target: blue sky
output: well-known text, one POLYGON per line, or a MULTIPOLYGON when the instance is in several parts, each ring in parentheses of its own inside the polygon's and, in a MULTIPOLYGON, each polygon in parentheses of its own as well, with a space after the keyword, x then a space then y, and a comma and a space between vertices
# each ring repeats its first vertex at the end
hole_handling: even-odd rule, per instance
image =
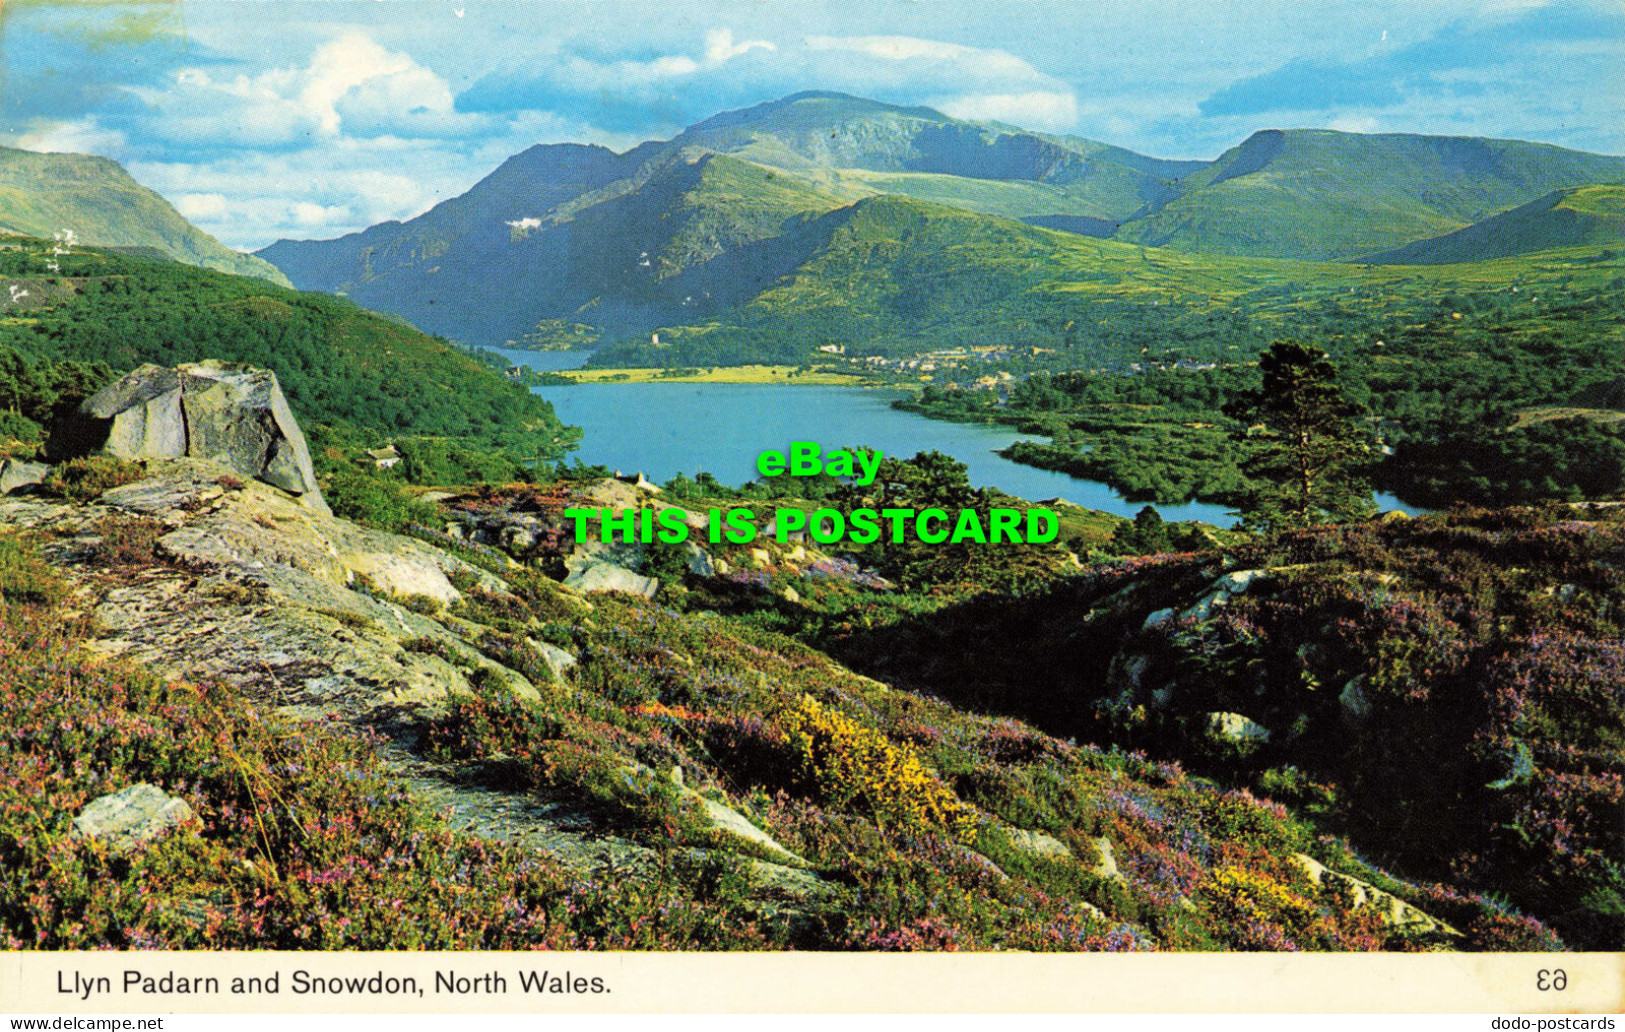
POLYGON ((709 114, 809 89, 833 89, 896 103, 929 105, 952 115, 1085 136, 1166 157, 1213 157, 1259 128, 1307 127, 1510 137, 1625 155, 1625 8, 1611 0, 1472 0, 1420 3, 1415 0, 1037 0, 997 3, 954 0, 669 0, 661 4, 619 0, 9 0, 0 13, 0 145, 107 154, 228 245, 253 249, 281 237, 331 237, 391 218, 408 218, 466 189, 510 154, 538 142, 589 141, 623 149, 647 138, 665 138, 709 114))

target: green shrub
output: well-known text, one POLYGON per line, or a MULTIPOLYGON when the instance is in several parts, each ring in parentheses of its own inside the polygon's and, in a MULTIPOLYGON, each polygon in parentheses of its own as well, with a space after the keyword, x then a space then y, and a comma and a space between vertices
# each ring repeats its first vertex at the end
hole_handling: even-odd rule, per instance
POLYGON ((440 513, 434 506, 420 501, 398 480, 357 470, 340 469, 331 476, 324 488, 324 496, 335 515, 390 532, 400 532, 415 524, 436 524, 440 513))
POLYGON ((42 488, 46 494, 74 501, 92 501, 106 491, 141 479, 144 475, 143 467, 111 456, 92 456, 85 458, 73 459, 54 467, 43 483, 42 488))
POLYGON ((64 596, 66 589, 60 578, 22 539, 15 535, 0 536, 0 603, 14 604, 53 605, 64 596))
POLYGON ((33 453, 42 437, 43 429, 39 423, 20 414, 5 410, 0 410, 0 453, 9 454, 33 453))

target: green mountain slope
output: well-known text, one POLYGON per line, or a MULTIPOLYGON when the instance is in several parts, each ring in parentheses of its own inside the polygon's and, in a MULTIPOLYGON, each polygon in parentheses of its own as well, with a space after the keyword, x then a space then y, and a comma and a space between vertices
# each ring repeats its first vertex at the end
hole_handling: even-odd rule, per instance
POLYGON ((267 260, 234 251, 189 223, 162 197, 140 185, 117 163, 104 157, 75 154, 43 154, 0 147, 0 232, 43 238, 71 229, 79 241, 96 246, 151 249, 175 260, 232 274, 254 276, 288 287, 290 281, 267 260))
POLYGON ((1047 346, 1071 334, 1131 351, 1153 344, 1177 311, 1234 323, 1220 302, 1289 283, 1337 282, 1357 291, 1365 284, 1328 269, 1245 263, 1267 257, 1319 261, 1352 259, 1453 231, 1558 189, 1625 179, 1625 160, 1512 141, 1300 131, 1259 133, 1212 163, 1155 159, 1092 141, 956 120, 926 108, 904 108, 833 93, 805 93, 704 120, 667 142, 649 142, 618 156, 598 147, 539 147, 516 156, 468 192, 405 224, 387 223, 336 241, 280 242, 262 252, 305 288, 333 290, 437 332, 479 343, 592 339, 624 346, 606 360, 677 361, 676 354, 638 347, 652 331, 688 326, 689 337, 775 322, 774 337, 737 338, 713 358, 802 360, 813 346, 854 343, 883 350, 944 342, 1047 346), (1123 306, 1120 320, 1103 317, 1101 305, 1123 306), (886 265, 890 254, 929 273, 886 265), (1114 238, 1115 248, 1091 244, 1087 238, 1114 238))
POLYGON ((255 279, 228 275, 171 262, 78 247, 54 256, 51 243, 11 238, 0 249, 0 274, 20 292, 0 322, 0 344, 32 357, 103 363, 118 371, 149 362, 166 365, 216 358, 274 369, 300 416, 325 428, 324 440, 373 445, 405 436, 444 436, 475 449, 500 451, 517 460, 558 457, 574 442, 547 402, 493 368, 403 324, 328 295, 296 292, 255 279), (46 263, 54 258, 61 271, 51 272, 46 263))
POLYGON ((366 305, 403 316, 426 328, 482 343, 517 338, 546 321, 586 322, 612 335, 640 334, 657 325, 710 317, 723 309, 722 293, 741 302, 740 283, 765 284, 789 269, 765 242, 792 228, 786 220, 830 211, 866 197, 893 193, 1001 216, 1069 220, 1098 234, 1174 195, 1170 182, 1130 163, 1155 166, 1157 161, 1091 141, 1041 137, 1005 127, 964 123, 924 108, 902 108, 835 94, 802 94, 701 122, 668 142, 649 142, 621 155, 572 145, 533 148, 516 156, 464 194, 407 223, 385 223, 334 241, 280 241, 260 252, 302 288, 341 291, 366 305))
POLYGON ((1409 244, 1404 247, 1370 256, 1366 261, 1379 264, 1442 264, 1479 261, 1553 249, 1593 245, 1625 247, 1625 185, 1599 185, 1559 191, 1444 236, 1409 244))
POLYGON ((599 350, 594 365, 712 366, 764 361, 800 364, 825 345, 846 345, 847 353, 899 357, 952 348, 993 348, 1009 357, 1043 348, 1031 368, 1128 368, 1148 348, 1203 362, 1233 362, 1277 336, 1303 336, 1360 348, 1421 322, 1453 337, 1505 323, 1518 333, 1550 334, 1572 318, 1567 308, 1551 307, 1550 292, 1596 292, 1618 274, 1622 261, 1593 247, 1431 269, 1235 257, 1157 249, 1067 233, 896 196, 880 195, 802 222, 773 241, 774 258, 789 268, 745 303, 711 319, 686 319, 660 328, 660 345, 633 339, 599 350), (1522 284, 1523 293, 1507 292, 1508 284, 1522 284))
POLYGON ((1625 158, 1600 156, 1518 141, 1403 135, 1361 135, 1320 130, 1262 131, 1181 182, 1182 195, 1154 214, 1123 227, 1120 238, 1143 244, 1243 255, 1319 259, 1349 258, 1451 232, 1557 189, 1625 180, 1625 158))
POLYGON ((1086 214, 1121 220, 1177 193, 1160 172, 1186 169, 1183 163, 1165 163, 1104 144, 1078 138, 1043 136, 1005 125, 972 123, 947 117, 927 108, 902 108, 840 94, 815 92, 798 94, 741 111, 723 113, 689 128, 672 142, 680 146, 698 146, 803 174, 835 169, 863 183, 886 184, 879 190, 982 210, 986 184, 1044 184, 1065 196, 1060 207, 1037 200, 1050 195, 1040 192, 1020 212, 1002 208, 990 213, 1015 215, 1086 214), (892 174, 880 181, 861 173, 892 174))
MULTIPOLYGON (((613 181, 552 206, 540 217, 497 220, 482 185, 464 197, 487 216, 472 231, 453 237, 425 220, 390 238, 349 241, 350 278, 334 285, 359 303, 468 340, 497 341, 521 338, 546 319, 588 323, 608 333, 640 334, 665 323, 705 318, 749 298, 787 269, 764 245, 805 214, 820 214, 847 203, 847 199, 782 172, 699 150, 680 150, 643 163, 633 177, 613 181)), ((320 281, 309 265, 288 264, 298 282, 320 281)), ((274 254, 312 254, 320 245, 277 245, 274 254)))

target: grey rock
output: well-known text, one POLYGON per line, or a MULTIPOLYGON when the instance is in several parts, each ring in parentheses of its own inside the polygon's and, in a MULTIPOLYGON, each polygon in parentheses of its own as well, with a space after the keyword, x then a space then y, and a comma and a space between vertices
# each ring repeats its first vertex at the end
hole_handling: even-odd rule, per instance
MULTIPOLYGON (((271 486, 249 480, 241 490, 222 491, 215 481, 228 471, 217 465, 184 459, 157 464, 149 478, 106 492, 94 503, 77 505, 21 494, 0 498, 0 522, 81 531, 120 511, 154 516, 174 528, 160 537, 157 551, 179 568, 159 567, 125 582, 86 585, 99 632, 85 647, 98 656, 120 655, 171 679, 220 681, 242 695, 302 716, 403 726, 442 713, 452 694, 465 689, 471 668, 495 666, 462 640, 455 617, 443 613, 446 623, 395 604, 384 594, 358 591, 359 573, 400 594, 431 594, 454 573, 491 592, 507 592, 504 581, 419 541, 374 531, 311 510, 271 486), (458 662, 402 648, 404 641, 430 637, 458 662)), ((536 691, 519 671, 497 668, 520 697, 536 697, 536 691)), ((80 546, 61 540, 65 559, 80 546)))
POLYGON ((1090 868, 1091 873, 1100 878, 1121 881, 1125 880, 1119 869, 1116 861, 1112 843, 1109 838, 1103 836, 1092 840, 1099 854, 1099 859, 1095 865, 1090 868))
POLYGON ((366 577, 381 590, 397 596, 423 596, 447 605, 462 597, 439 564, 427 554, 397 554, 382 552, 367 552, 349 556, 347 566, 353 572, 366 577))
POLYGON ((554 681, 563 683, 567 671, 577 665, 578 661, 576 656, 557 646, 544 642, 533 643, 541 654, 554 681))
POLYGON ((1242 714, 1231 712, 1215 712, 1207 714, 1205 731, 1208 737, 1213 740, 1234 744, 1260 744, 1268 742, 1271 736, 1268 729, 1242 714))
POLYGON ((603 562, 592 562, 577 569, 568 576, 563 583, 585 593, 608 592, 622 592, 652 599, 659 589, 659 580, 639 575, 623 567, 603 562))
POLYGON ((767 833, 758 828, 742 815, 726 805, 711 799, 701 797, 684 788, 684 792, 697 800, 713 829, 754 844, 768 853, 775 863, 786 866, 805 867, 806 861, 783 847, 767 833))
POLYGON ((8 459, 0 463, 0 495, 8 494, 20 488, 41 483, 50 472, 50 467, 46 464, 8 459))
POLYGON ((80 416, 109 422, 104 450, 124 459, 177 458, 186 455, 187 437, 182 407, 182 388, 180 370, 146 364, 82 403, 80 416))
MULTIPOLYGON (((1246 593, 1256 580, 1266 575, 1264 570, 1251 569, 1231 572, 1216 579, 1202 598, 1179 614, 1181 618, 1202 621, 1211 618, 1215 609, 1226 605, 1231 598, 1246 593)), ((1149 617, 1146 625, 1151 626, 1151 621, 1149 617)))
POLYGON ((716 575, 718 571, 715 563, 711 556, 692 542, 686 542, 685 547, 688 557, 688 568, 690 573, 697 577, 708 578, 716 575))
POLYGON ((1434 933, 1453 938, 1460 938, 1461 934, 1458 930, 1394 896, 1352 876, 1333 871, 1306 854, 1294 854, 1293 858, 1315 884, 1321 886, 1335 885, 1352 897, 1355 908, 1368 907, 1374 909, 1386 926, 1404 931, 1434 933))
POLYGON ((1030 855, 1050 859, 1071 859, 1072 853, 1065 843, 1045 833, 1017 828, 1010 828, 1007 833, 1011 843, 1015 848, 1030 855))
POLYGON ((617 780, 613 790, 630 797, 643 797, 662 783, 674 788, 683 805, 697 815, 703 818, 713 831, 753 844, 768 854, 773 863, 794 867, 809 866, 804 859, 781 845, 766 832, 757 827, 741 814, 726 804, 703 795, 693 788, 684 785, 679 768, 664 776, 642 764, 634 761, 622 768, 622 777, 617 780))
POLYGON ((1118 693, 1130 698, 1141 689, 1150 666, 1150 657, 1142 654, 1133 654, 1119 653, 1113 659, 1108 669, 1107 680, 1108 686, 1118 693))
POLYGON ((153 839, 194 818, 194 812, 184 800, 169 795, 154 785, 141 783, 91 801, 72 823, 72 833, 75 837, 101 839, 117 850, 125 850, 153 839))
POLYGON ((1264 571, 1256 569, 1250 569, 1231 572, 1222 576, 1215 581, 1212 590, 1221 590, 1230 595, 1244 594, 1254 582, 1264 575, 1264 571))
POLYGON ((646 496, 632 485, 613 478, 607 478, 593 483, 582 490, 581 495, 584 501, 595 507, 616 510, 635 509, 644 504, 646 496))
POLYGON ((503 549, 513 554, 523 553, 534 546, 536 540, 534 528, 521 523, 515 523, 503 527, 500 533, 500 544, 503 549))
POLYGON ((326 514, 307 444, 273 371, 206 360, 170 369, 146 364, 84 402, 63 437, 69 449, 87 446, 127 460, 195 458, 217 463, 245 477, 257 479, 299 497, 307 507, 326 514))

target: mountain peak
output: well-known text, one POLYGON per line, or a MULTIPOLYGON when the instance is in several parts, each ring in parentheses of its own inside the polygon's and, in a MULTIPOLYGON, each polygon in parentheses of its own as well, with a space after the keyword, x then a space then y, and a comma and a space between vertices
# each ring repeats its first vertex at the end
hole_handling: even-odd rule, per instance
POLYGON ((918 120, 947 123, 953 120, 933 109, 921 106, 905 107, 834 91, 808 90, 744 108, 721 112, 689 127, 684 133, 703 133, 769 121, 790 112, 804 115, 816 109, 820 118, 831 121, 863 116, 886 115, 918 120))
POLYGON ((121 164, 104 156, 63 152, 44 153, 0 147, 0 230, 43 239, 70 228, 84 244, 121 248, 149 248, 173 260, 220 271, 265 279, 287 287, 285 276, 266 261, 231 249, 189 222, 165 199, 138 183, 121 164))

